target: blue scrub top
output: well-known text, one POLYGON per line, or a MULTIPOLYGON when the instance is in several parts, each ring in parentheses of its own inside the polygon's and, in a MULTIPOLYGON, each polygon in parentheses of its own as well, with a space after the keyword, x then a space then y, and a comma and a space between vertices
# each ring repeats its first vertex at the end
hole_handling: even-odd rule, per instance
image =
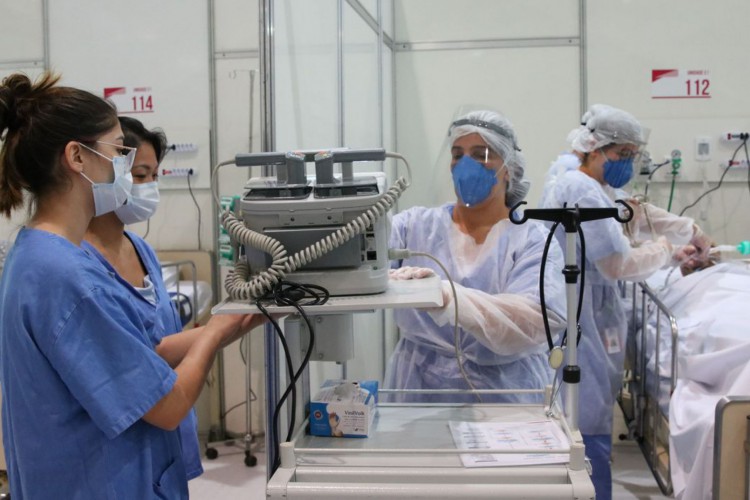
POLYGON ((104 499, 188 498, 186 474, 181 451, 179 432, 162 430, 145 422, 141 417, 172 389, 177 375, 153 349, 154 321, 142 316, 137 301, 104 266, 81 248, 60 236, 41 230, 23 228, 6 260, 0 284, 0 375, 3 403, 3 440, 13 499, 61 498, 104 499))
MULTIPOLYGON (((111 265, 95 247, 84 241, 82 247, 97 258, 111 273, 115 273, 119 282, 123 284, 136 299, 136 303, 144 319, 155 322, 155 327, 151 336, 154 348, 160 342, 162 337, 183 331, 179 314, 174 304, 171 300, 163 280, 160 263, 154 251, 148 243, 136 234, 126 231, 125 235, 130 239, 153 285, 156 298, 156 304, 151 303, 144 299, 141 293, 119 276, 111 265)), ((197 416, 195 410, 191 410, 179 426, 184 461, 188 480, 200 476, 203 472, 200 448, 197 431, 197 416)))

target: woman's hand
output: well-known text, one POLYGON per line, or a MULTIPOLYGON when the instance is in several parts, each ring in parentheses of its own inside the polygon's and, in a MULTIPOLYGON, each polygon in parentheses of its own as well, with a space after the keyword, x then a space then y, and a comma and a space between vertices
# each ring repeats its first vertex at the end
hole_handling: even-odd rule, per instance
POLYGON ((225 347, 243 336, 252 329, 263 324, 266 320, 265 316, 258 314, 249 314, 245 315, 237 314, 219 314, 211 317, 206 326, 207 329, 214 330, 220 336, 221 342, 221 347, 225 347))
POLYGON ((421 279, 436 275, 433 269, 407 266, 396 269, 389 270, 389 278, 392 280, 403 280, 421 279))

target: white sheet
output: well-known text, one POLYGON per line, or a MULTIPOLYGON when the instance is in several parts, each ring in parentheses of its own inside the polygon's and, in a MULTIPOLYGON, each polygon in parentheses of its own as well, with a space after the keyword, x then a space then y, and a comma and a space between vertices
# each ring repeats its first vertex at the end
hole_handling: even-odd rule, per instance
MULTIPOLYGON (((680 338, 677 386, 669 405, 672 479, 676 498, 688 500, 710 498, 712 481, 714 413, 717 401, 724 395, 750 395, 750 329, 747 325, 748 306, 750 306, 750 265, 738 262, 719 265, 677 280, 661 291, 660 295, 665 305, 671 309, 677 318, 680 338)), ((671 344, 667 330, 662 326, 663 337, 660 348, 662 370, 669 370, 669 351, 671 344)), ((653 346, 653 337, 649 343, 653 346)))

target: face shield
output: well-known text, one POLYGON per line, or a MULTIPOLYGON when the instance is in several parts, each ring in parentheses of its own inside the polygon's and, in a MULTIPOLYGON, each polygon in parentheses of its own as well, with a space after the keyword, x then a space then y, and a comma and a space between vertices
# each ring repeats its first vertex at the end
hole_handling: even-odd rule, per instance
POLYGON ((492 168, 491 163, 502 162, 502 159, 493 151, 487 146, 476 145, 466 149, 455 145, 451 147, 451 167, 454 167, 457 162, 464 156, 468 156, 477 162, 481 164, 486 168, 492 168))
MULTIPOLYGON (((486 173, 474 177, 484 177, 487 185, 503 182, 506 193, 506 205, 511 206, 523 199, 528 191, 529 184, 524 175, 525 161, 518 145, 511 123, 500 113, 489 111, 486 106, 462 106, 454 114, 448 125, 448 130, 434 166, 427 190, 428 200, 425 204, 429 206, 437 206, 448 203, 465 201, 458 192, 458 183, 453 174, 456 165, 464 159, 480 165, 491 171, 493 179, 486 173)), ((476 166, 472 165, 473 170, 477 171, 476 166)), ((472 200, 476 202, 476 195, 472 200)))

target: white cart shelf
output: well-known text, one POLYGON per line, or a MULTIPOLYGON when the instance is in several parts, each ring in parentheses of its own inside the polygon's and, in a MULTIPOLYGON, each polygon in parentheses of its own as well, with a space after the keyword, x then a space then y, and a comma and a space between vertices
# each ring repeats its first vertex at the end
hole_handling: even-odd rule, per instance
POLYGON ((450 421, 478 422, 528 422, 548 419, 542 405, 412 405, 384 404, 379 406, 370 438, 350 439, 319 437, 301 434, 293 442, 282 445, 282 465, 268 482, 267 493, 269 499, 397 498, 463 499, 468 498, 594 498, 594 491, 587 469, 574 470, 567 464, 514 467, 468 468, 463 466, 448 426, 450 421))

